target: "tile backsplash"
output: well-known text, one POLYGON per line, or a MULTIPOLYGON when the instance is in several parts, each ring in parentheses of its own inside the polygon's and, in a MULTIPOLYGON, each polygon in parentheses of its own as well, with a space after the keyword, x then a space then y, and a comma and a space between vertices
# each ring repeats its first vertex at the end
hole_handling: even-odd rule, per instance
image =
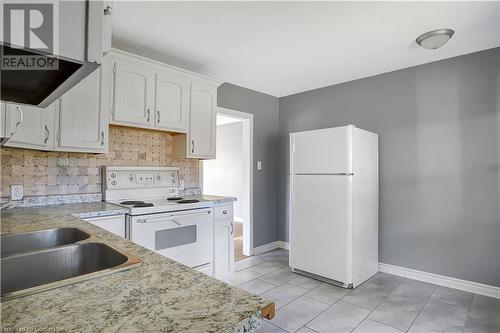
POLYGON ((109 126, 109 148, 107 154, 70 153, 62 152, 48 152, 7 147, 1 147, 1 198, 10 197, 10 184, 24 184, 24 197, 39 196, 85 194, 101 193, 101 166, 108 165, 172 166, 176 166, 180 168, 181 179, 185 180, 185 188, 199 188, 199 161, 191 159, 177 159, 173 157, 172 134, 163 132, 116 126, 109 126))

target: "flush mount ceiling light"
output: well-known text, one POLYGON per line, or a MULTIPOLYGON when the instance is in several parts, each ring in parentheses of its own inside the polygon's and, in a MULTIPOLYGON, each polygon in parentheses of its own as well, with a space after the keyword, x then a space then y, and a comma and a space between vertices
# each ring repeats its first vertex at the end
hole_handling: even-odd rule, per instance
POLYGON ((455 30, 449 29, 440 29, 436 30, 430 31, 421 35, 416 39, 416 43, 423 47, 427 49, 436 49, 441 47, 447 43, 449 39, 453 36, 455 30))

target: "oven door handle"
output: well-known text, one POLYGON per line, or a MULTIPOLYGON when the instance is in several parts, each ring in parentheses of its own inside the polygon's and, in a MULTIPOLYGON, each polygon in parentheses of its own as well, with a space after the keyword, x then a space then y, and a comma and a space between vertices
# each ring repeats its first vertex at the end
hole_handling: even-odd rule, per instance
POLYGON ((182 214, 173 214, 166 216, 153 218, 149 218, 145 219, 146 218, 137 219, 136 222, 139 223, 145 223, 162 222, 171 221, 180 226, 181 224, 175 220, 200 216, 208 215, 212 212, 210 210, 202 212, 198 213, 182 214), (174 219, 169 219, 170 217, 174 217, 174 219))

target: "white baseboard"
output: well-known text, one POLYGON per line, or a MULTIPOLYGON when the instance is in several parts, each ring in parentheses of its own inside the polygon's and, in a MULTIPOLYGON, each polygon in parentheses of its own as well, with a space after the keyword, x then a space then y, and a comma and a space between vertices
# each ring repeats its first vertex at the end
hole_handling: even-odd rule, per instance
POLYGON ((273 242, 256 247, 253 248, 253 255, 257 255, 266 252, 276 249, 280 248, 289 250, 289 244, 288 242, 280 241, 276 241, 274 242, 273 242))
POLYGON ((273 242, 256 247, 253 248, 253 254, 256 255, 273 250, 278 248, 278 241, 274 241, 276 242, 273 242))
POLYGON ((279 241, 278 242, 278 247, 284 249, 288 250, 290 249, 289 242, 279 241))
POLYGON ((379 263, 379 271, 386 273, 404 277, 443 286, 478 294, 495 298, 500 299, 500 287, 491 286, 479 283, 450 277, 416 270, 407 268, 383 263, 379 263))

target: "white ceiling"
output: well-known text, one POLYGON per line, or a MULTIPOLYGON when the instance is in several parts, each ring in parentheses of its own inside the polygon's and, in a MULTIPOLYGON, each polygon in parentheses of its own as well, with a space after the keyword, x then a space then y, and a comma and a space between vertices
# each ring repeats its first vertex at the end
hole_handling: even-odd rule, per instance
POLYGON ((500 2, 259 2, 169 2, 115 1, 113 11, 113 45, 131 51, 221 80, 279 97, 464 54, 500 46, 500 2), (419 47, 414 41, 419 34, 439 28, 453 28, 456 32, 452 39, 443 47, 437 50, 429 50, 419 47))

